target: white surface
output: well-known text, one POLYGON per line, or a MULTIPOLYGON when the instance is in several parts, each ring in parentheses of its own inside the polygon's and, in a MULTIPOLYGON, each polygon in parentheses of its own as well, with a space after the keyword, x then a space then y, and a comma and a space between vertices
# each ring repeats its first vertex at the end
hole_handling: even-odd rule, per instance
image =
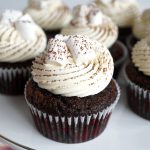
MULTIPOLYGON (((40 150, 92 150, 90 149, 96 150, 100 150, 98 149, 105 150, 150 150, 150 141, 149 143, 150 135, 150 122, 141 118, 132 112, 128 107, 126 103, 125 90, 123 90, 121 99, 116 108, 112 116, 106 129, 103 134, 94 140, 90 141, 86 143, 71 145, 58 143, 45 138, 37 131, 34 125, 29 111, 26 105, 25 101, 23 97, 13 97, 0 95, 0 134, 1 134, 15 141, 35 149, 40 150)), ((6 8, 14 8, 21 9, 25 6, 26 2, 25 0, 0 0, 0 11, 6 8)), ((150 7, 150 0, 140 0, 143 7, 150 7)), ((72 6, 72 2, 78 3, 82 0, 65 0, 72 6)), ((123 78, 121 85, 123 89, 124 87, 123 78)), ((84 3, 88 0, 84 0, 83 3, 84 3)))

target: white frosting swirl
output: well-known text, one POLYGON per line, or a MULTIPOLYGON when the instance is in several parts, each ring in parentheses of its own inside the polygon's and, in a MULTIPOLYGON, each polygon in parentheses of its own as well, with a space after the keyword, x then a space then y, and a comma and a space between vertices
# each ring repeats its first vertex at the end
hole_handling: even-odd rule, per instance
POLYGON ((25 11, 26 12, 31 15, 35 22, 41 26, 44 30, 55 30, 60 29, 65 26, 69 23, 72 17, 71 10, 70 12, 69 8, 62 3, 61 0, 29 0, 29 4, 25 11))
POLYGON ((44 51, 46 47, 46 37, 42 29, 34 23, 30 16, 26 14, 27 15, 24 15, 20 12, 19 11, 7 10, 1 15, 0 20, 0 62, 16 62, 25 61, 31 59, 32 59, 40 53, 44 51))
POLYGON ((47 52, 44 53, 37 57, 33 63, 32 72, 33 80, 38 83, 39 87, 47 90, 53 93, 68 97, 74 96, 83 97, 96 94, 100 92, 105 89, 110 82, 113 76, 114 66, 113 59, 108 49, 99 43, 95 41, 93 41, 86 37, 78 35, 70 36, 66 36, 64 37, 60 35, 49 41, 47 52))
POLYGON ((133 49, 132 56, 132 60, 134 63, 137 68, 138 66, 139 71, 142 71, 145 75, 150 76, 150 36, 148 37, 143 39, 136 44, 133 49))
POLYGON ((89 5, 80 5, 74 8, 74 17, 72 21, 69 25, 62 29, 61 34, 66 35, 73 35, 78 34, 87 36, 92 39, 102 43, 108 48, 112 46, 117 39, 118 35, 118 29, 116 25, 112 22, 112 20, 103 14, 101 12, 95 5, 91 4, 89 5))
POLYGON ((99 8, 100 8, 103 13, 107 15, 120 27, 131 27, 133 24, 134 19, 138 16, 140 12, 138 4, 136 0, 96 0, 96 3, 99 8))
POLYGON ((150 35, 150 9, 147 9, 140 15, 139 16, 134 22, 133 30, 133 34, 138 38, 141 39, 146 37, 150 35))

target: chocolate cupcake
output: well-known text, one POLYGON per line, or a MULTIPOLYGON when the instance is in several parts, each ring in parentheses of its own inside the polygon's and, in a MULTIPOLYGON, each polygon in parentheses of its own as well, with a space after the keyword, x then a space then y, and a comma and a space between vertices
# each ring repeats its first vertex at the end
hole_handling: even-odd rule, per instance
POLYGON ((70 9, 60 0, 29 0, 28 5, 28 6, 25 10, 25 12, 29 13, 37 24, 38 24, 42 27, 46 34, 48 39, 54 37, 55 35, 60 33, 61 28, 62 28, 67 25, 70 21, 72 17, 72 15, 70 9))
POLYGON ((150 78, 150 64, 149 66, 150 60, 150 37, 147 37, 136 44, 133 49, 132 56, 132 62, 128 63, 125 68, 125 76, 127 80, 128 85, 127 86, 127 91, 128 101, 130 106, 133 111, 142 117, 147 119, 150 120, 150 78))
POLYGON ((26 14, 22 14, 22 12, 13 10, 6 10, 5 12, 1 14, 0 21, 0 74, 0 93, 9 94, 23 94, 25 82, 29 79, 30 75, 30 67, 35 56, 44 51, 46 47, 46 37, 43 31, 39 26, 34 23, 30 16, 26 14))
POLYGON ((118 0, 95 0, 95 2, 102 12, 107 15, 118 25, 119 29, 119 40, 126 44, 126 37, 132 33, 132 27, 134 20, 138 15, 140 13, 138 4, 136 0, 126 0, 122 1, 118 0))
MULTIPOLYGON (((119 43, 121 42, 116 42, 116 41, 118 37, 118 29, 117 27, 110 18, 103 14, 95 4, 90 4, 88 5, 79 5, 74 8, 73 13, 74 15, 72 20, 70 24, 62 29, 61 34, 66 35, 73 35, 78 34, 88 36, 89 38, 97 41, 104 44, 107 48, 109 48, 111 52, 114 59, 115 63, 119 64, 121 67, 126 57, 126 49, 121 45, 124 45, 119 43), (120 47, 119 48, 119 49, 116 48, 120 47)), ((117 77, 118 76, 119 69, 118 65, 115 65, 115 70, 118 70, 117 72, 115 71, 115 77, 117 77)))
POLYGON ((59 142, 68 143, 79 143, 87 141, 93 139, 102 133, 106 126, 110 116, 120 96, 120 90, 117 83, 112 79, 114 67, 112 58, 109 52, 109 50, 99 43, 91 40, 86 37, 77 35, 71 36, 63 36, 59 35, 49 41, 47 52, 43 53, 38 57, 37 56, 33 64, 32 71, 33 79, 30 79, 27 84, 25 90, 25 97, 28 105, 31 111, 32 116, 36 126, 39 131, 45 136, 51 139, 59 142))
POLYGON ((127 39, 127 44, 129 51, 130 55, 133 47, 137 42, 138 41, 144 38, 145 38, 150 35, 150 9, 145 9, 147 10, 143 10, 145 11, 135 19, 133 27, 133 34, 130 35, 127 39))

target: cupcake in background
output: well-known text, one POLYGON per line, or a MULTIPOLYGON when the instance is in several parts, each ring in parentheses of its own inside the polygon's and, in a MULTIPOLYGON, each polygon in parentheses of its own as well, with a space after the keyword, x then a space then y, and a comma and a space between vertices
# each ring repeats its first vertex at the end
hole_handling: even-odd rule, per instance
POLYGON ((120 90, 117 83, 112 79, 114 69, 114 65, 112 57, 108 49, 96 41, 90 40, 89 38, 79 35, 66 36, 58 35, 54 39, 49 40, 47 51, 38 56, 33 63, 32 69, 32 73, 33 79, 30 79, 27 84, 25 90, 25 97, 28 105, 30 109, 36 126, 39 131, 45 136, 51 139, 59 142, 68 143, 79 143, 94 139, 96 137, 102 133, 106 126, 108 122, 110 116, 113 110, 119 99, 120 95, 120 90))
POLYGON ((72 15, 70 9, 60 0, 28 0, 28 5, 26 9, 24 11, 31 15, 31 16, 35 22, 41 26, 45 32, 48 38, 48 39, 55 36, 55 35, 59 33, 61 29, 67 25, 70 21, 72 17, 72 15))
POLYGON ((111 19, 102 13, 97 6, 94 3, 87 5, 79 5, 73 8, 73 18, 71 22, 67 26, 62 29, 61 34, 66 35, 73 35, 78 34, 87 36, 91 39, 95 40, 102 43, 108 48, 110 48, 116 41, 118 37, 118 29, 115 23, 113 23, 111 19))
POLYGON ((144 12, 140 14, 142 15, 137 16, 139 17, 135 19, 134 24, 132 30, 133 30, 133 34, 129 36, 129 38, 127 40, 127 45, 129 49, 130 54, 133 47, 136 43, 138 41, 144 38, 145 38, 150 35, 150 9, 147 9, 143 11, 144 12))
POLYGON ((116 24, 108 17, 101 12, 97 6, 93 3, 92 4, 86 5, 80 5, 76 6, 73 10, 73 18, 69 25, 63 28, 61 32, 61 34, 66 35, 75 35, 77 34, 87 36, 91 39, 99 42, 104 44, 107 48, 109 48, 115 62, 115 77, 117 77, 119 71, 126 57, 127 53, 127 51, 124 45, 118 41, 116 41, 118 37, 118 29, 116 24))
POLYGON ((29 78, 30 76, 30 69, 32 62, 33 59, 38 55, 45 50, 46 46, 46 37, 43 30, 37 25, 36 25, 28 14, 23 14, 22 12, 14 10, 6 10, 1 14, 0 19, 0 93, 9 94, 23 94, 24 85, 29 78))
POLYGON ((135 45, 132 52, 132 61, 127 64, 125 68, 125 76, 128 84, 127 88, 127 92, 128 100, 130 106, 133 111, 139 115, 149 120, 150 120, 150 37, 147 37, 143 39, 136 44, 135 45))
POLYGON ((139 14, 140 12, 138 4, 136 0, 96 0, 95 2, 102 12, 107 15, 118 25, 119 29, 119 40, 123 41, 125 44, 126 36, 127 36, 132 33, 132 27, 134 20, 139 14))

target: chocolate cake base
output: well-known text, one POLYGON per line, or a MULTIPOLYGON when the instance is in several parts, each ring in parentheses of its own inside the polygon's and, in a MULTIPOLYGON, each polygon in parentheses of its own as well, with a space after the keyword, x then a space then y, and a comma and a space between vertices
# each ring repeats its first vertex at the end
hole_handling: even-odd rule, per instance
POLYGON ((39 88, 37 84, 32 80, 30 80, 27 85, 26 88, 26 97, 30 104, 31 104, 38 109, 51 115, 56 116, 76 116, 89 115, 103 110, 112 104, 115 100, 117 96, 117 89, 116 85, 114 81, 111 81, 107 88, 102 92, 101 92, 98 94, 93 96, 83 97, 84 98, 76 97, 63 97, 59 95, 55 95, 44 89, 39 88))
POLYGON ((112 80, 106 89, 102 92, 96 95, 82 98, 76 97, 64 97, 57 95, 51 93, 46 90, 39 88, 37 84, 31 79, 26 85, 25 94, 26 100, 29 107, 31 111, 32 116, 35 123, 36 127, 41 134, 48 138, 58 142, 67 143, 79 143, 91 140, 95 138, 103 132, 107 125, 108 121, 113 109, 118 101, 120 94, 119 89, 116 83, 112 80))
POLYGON ((125 60, 126 60, 127 56, 127 50, 123 43, 119 41, 118 41, 110 48, 110 52, 114 60, 115 66, 114 75, 112 76, 116 79, 117 79, 119 74, 121 70, 125 60))
POLYGON ((45 33, 47 38, 47 41, 49 41, 49 39, 56 37, 54 36, 60 33, 62 31, 60 30, 50 30, 52 31, 48 30, 44 30, 45 33))
POLYGON ((138 38, 137 38, 132 34, 130 35, 126 38, 126 43, 128 50, 128 52, 131 59, 131 56, 132 50, 134 46, 139 40, 138 38))
POLYGON ((30 68, 32 64, 32 60, 29 60, 29 61, 14 63, 10 63, 0 62, 0 93, 10 95, 19 95, 23 94, 24 91, 24 87, 27 81, 30 77, 31 76, 30 72, 30 68))
POLYGON ((131 62, 126 66, 125 70, 125 74, 127 81, 128 85, 127 86, 127 93, 128 103, 130 107, 134 112, 140 116, 149 120, 150 120, 150 78, 142 73, 143 72, 138 71, 138 70, 131 62))

